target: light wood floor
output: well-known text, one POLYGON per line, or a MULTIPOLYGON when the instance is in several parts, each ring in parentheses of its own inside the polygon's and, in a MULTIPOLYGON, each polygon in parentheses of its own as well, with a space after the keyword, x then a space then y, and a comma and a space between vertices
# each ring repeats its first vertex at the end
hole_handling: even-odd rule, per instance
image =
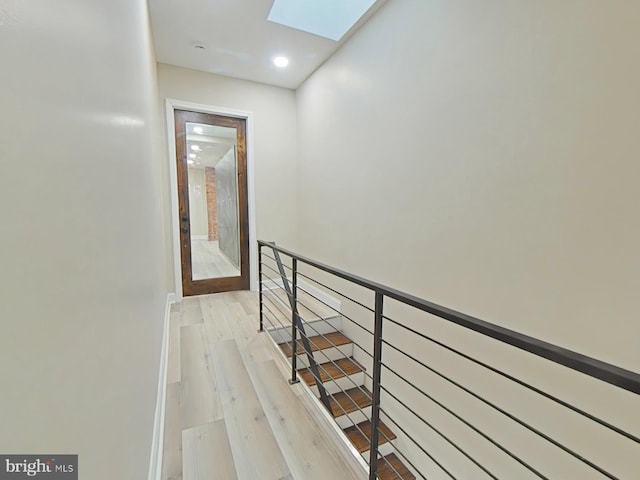
POLYGON ((192 266, 192 276, 193 280, 199 280, 211 278, 218 278, 240 276, 240 270, 221 253, 218 246, 218 241, 211 241, 198 239, 196 240, 192 239, 191 244, 192 266))
POLYGON ((290 386, 287 382, 288 373, 266 333, 258 334, 258 295, 249 291, 228 293, 188 298, 172 307, 170 323, 168 382, 162 479, 241 480, 329 479, 342 480, 363 478, 362 474, 349 467, 339 449, 343 448, 316 419, 316 415, 305 399, 301 385, 290 386))

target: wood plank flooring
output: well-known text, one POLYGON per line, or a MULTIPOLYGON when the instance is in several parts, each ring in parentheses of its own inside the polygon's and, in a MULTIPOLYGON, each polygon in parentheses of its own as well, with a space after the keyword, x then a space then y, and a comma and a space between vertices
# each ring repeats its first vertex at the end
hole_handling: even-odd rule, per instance
POLYGON ((402 462, 395 453, 392 453, 378 460, 378 478, 381 480, 415 480, 416 478, 402 462))
POLYGON ((355 412, 356 410, 365 408, 371 406, 372 402, 372 393, 364 386, 360 387, 356 387, 334 394, 329 397, 332 412, 335 418, 336 417, 355 412))
POLYGON ((343 448, 317 420, 317 416, 302 399, 306 394, 300 385, 290 386, 287 381, 288 370, 266 333, 258 334, 258 295, 251 292, 232 292, 221 294, 188 298, 172 307, 169 329, 169 359, 162 480, 254 480, 321 479, 332 478, 349 480, 366 477, 345 460, 343 448))
POLYGON ((203 239, 191 239, 192 268, 192 276, 194 280, 198 280, 211 278, 232 277, 240 275, 240 270, 219 250, 218 241, 210 241, 203 239))
MULTIPOLYGON (((333 332, 325 334, 309 337, 310 346, 313 352, 337 346, 346 345, 352 342, 350 339, 340 332, 333 332)), ((288 357, 292 356, 292 343, 290 340, 289 342, 283 343, 279 345, 285 355, 288 357)), ((299 355, 305 354, 305 350, 301 339, 297 339, 297 344, 296 353, 299 355)))
MULTIPOLYGON (((320 364, 319 367, 320 378, 324 383, 332 379, 336 379, 355 374, 364 371, 364 369, 360 364, 350 357, 320 364)), ((316 385, 316 380, 310 368, 299 369, 298 371, 300 375, 309 386, 313 386, 316 385)))
POLYGON ((182 443, 184 451, 184 465, 183 478, 187 480, 207 478, 222 478, 233 480, 238 478, 235 468, 231 451, 227 437, 226 426, 224 420, 220 420, 182 431, 182 443))
MULTIPOLYGON (((369 450, 371 442, 371 434, 372 428, 371 421, 367 420, 358 424, 359 425, 349 427, 344 430, 348 438, 361 453, 369 450)), ((395 439, 396 435, 382 422, 380 422, 379 436, 378 445, 381 445, 395 439)))

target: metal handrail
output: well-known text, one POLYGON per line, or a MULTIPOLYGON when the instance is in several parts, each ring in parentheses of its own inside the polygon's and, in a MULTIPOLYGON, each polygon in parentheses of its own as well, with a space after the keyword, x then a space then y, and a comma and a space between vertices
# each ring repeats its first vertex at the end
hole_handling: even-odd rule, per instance
POLYGON ((262 241, 258 241, 258 245, 271 247, 276 251, 296 259, 301 262, 366 288, 403 303, 494 339, 513 346, 554 362, 634 393, 640 394, 640 374, 596 359, 509 329, 488 322, 428 301, 404 292, 327 265, 278 246, 262 241))
POLYGON ((274 249, 274 255, 276 260, 283 285, 287 295, 292 313, 292 374, 291 383, 297 383, 297 334, 299 331, 312 374, 316 379, 316 383, 320 396, 321 401, 326 408, 331 412, 331 407, 323 381, 319 372, 309 340, 297 309, 297 278, 296 274, 297 270, 296 265, 297 260, 293 257, 293 289, 290 285, 279 253, 275 248, 275 243, 267 244, 274 249))
MULTIPOLYGON (((527 463, 435 398, 412 384, 382 361, 383 346, 391 347, 481 402, 608 478, 614 480, 618 479, 613 474, 514 415, 384 340, 382 330, 386 322, 393 323, 431 342, 496 373, 639 444, 640 438, 625 431, 527 383, 463 353, 386 316, 383 310, 386 297, 501 342, 512 346, 630 392, 640 394, 640 374, 488 322, 428 301, 322 263, 278 246, 270 242, 259 241, 261 331, 262 327, 263 277, 269 278, 262 270, 263 258, 268 258, 276 262, 292 311, 292 380, 296 380, 296 336, 300 332, 305 352, 309 357, 310 368, 316 379, 322 402, 332 414, 331 406, 318 371, 318 366, 326 373, 324 365, 316 365, 302 319, 297 308, 298 303, 323 319, 297 299, 297 290, 300 289, 336 312, 332 307, 297 284, 298 275, 317 283, 374 314, 374 330, 370 331, 351 318, 347 318, 373 336, 373 356, 357 344, 373 361, 372 375, 366 375, 372 381, 371 396, 371 430, 369 440, 369 480, 376 480, 379 461, 385 464, 401 477, 384 456, 379 459, 379 437, 390 440, 380 427, 382 414, 391 421, 412 441, 416 442, 381 406, 381 394, 383 390, 437 433, 492 478, 498 478, 456 445, 382 385, 381 374, 383 368, 390 371, 458 420, 494 445, 539 478, 545 479, 549 478, 527 463), (297 271, 299 262, 372 291, 375 295, 375 309, 371 308, 297 271), (279 254, 292 258, 292 267, 288 267, 292 275, 292 289, 279 254), (262 246, 272 250, 273 257, 262 254, 262 246)), ((453 479, 452 474, 418 444, 415 444, 437 465, 453 479)), ((398 448, 393 448, 415 469, 413 465, 398 448)), ((336 363, 330 360, 333 365, 346 374, 336 363)), ((314 332, 326 337, 309 325, 314 332)), ((347 376, 353 385, 359 387, 347 376)), ((353 424, 363 434, 358 425, 353 424)))

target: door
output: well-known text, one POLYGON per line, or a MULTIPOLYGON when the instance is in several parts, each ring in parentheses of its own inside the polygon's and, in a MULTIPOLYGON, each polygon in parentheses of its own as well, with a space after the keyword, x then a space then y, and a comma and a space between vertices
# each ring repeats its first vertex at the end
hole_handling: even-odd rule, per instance
POLYGON ((249 289, 249 249, 246 128, 245 119, 175 109, 175 127, 181 254, 182 285, 185 296, 249 289))

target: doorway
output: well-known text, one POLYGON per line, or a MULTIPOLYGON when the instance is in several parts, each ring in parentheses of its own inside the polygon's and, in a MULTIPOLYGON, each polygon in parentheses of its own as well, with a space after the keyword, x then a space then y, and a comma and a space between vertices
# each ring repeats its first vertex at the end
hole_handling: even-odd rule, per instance
POLYGON ((178 207, 182 289, 185 296, 249 289, 249 229, 248 208, 246 119, 178 109, 174 109, 178 207))

